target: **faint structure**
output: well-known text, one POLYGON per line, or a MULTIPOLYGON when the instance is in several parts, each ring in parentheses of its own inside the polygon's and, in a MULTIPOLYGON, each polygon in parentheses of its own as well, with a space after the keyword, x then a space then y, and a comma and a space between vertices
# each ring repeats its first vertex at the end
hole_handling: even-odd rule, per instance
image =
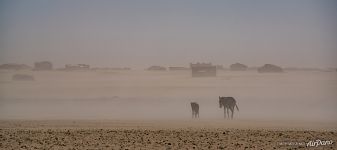
POLYGON ((219 95, 219 106, 221 109, 223 105, 224 109, 224 118, 226 118, 226 113, 227 111, 227 115, 228 119, 230 117, 229 114, 229 109, 231 112, 231 119, 233 119, 234 111, 234 107, 236 107, 236 108, 239 112, 239 109, 236 103, 236 100, 232 97, 220 97, 219 95))
POLYGON ((192 114, 192 118, 199 118, 199 104, 195 102, 191 102, 192 114))
POLYGON ((182 67, 169 67, 170 72, 171 71, 175 71, 186 70, 190 70, 190 68, 182 67))
POLYGON ((168 70, 164 67, 160 66, 152 66, 150 67, 146 70, 153 71, 164 71, 168 70))
POLYGON ((192 77, 215 77, 216 75, 216 66, 215 66, 210 63, 200 63, 192 64, 191 62, 190 66, 192 70, 192 77))
POLYGON ((90 65, 85 64, 81 64, 73 65, 68 64, 66 65, 65 66, 65 70, 70 70, 68 71, 77 70, 89 70, 90 69, 90 65))
POLYGON ((35 80, 33 76, 24 74, 16 74, 12 76, 12 80, 15 81, 34 81, 35 80))
POLYGON ((265 65, 259 68, 258 67, 258 72, 261 73, 279 73, 283 72, 283 69, 280 67, 275 65, 269 64, 265 64, 265 65))
POLYGON ((219 70, 224 70, 226 69, 222 66, 224 65, 216 65, 216 69, 219 70))
POLYGON ((243 71, 247 70, 248 67, 245 65, 240 63, 236 63, 231 65, 230 64, 230 69, 233 71, 243 71))
POLYGON ((29 66, 24 64, 19 64, 11 63, 9 64, 4 64, 0 65, 0 69, 9 70, 20 70, 31 69, 33 68, 29 66))
POLYGON ((35 62, 34 66, 34 70, 37 70, 39 71, 42 70, 40 71, 45 70, 52 70, 53 68, 53 66, 51 62, 47 61, 43 61, 39 62, 35 62))
POLYGON ((96 71, 100 70, 104 70, 108 71, 106 70, 117 71, 124 71, 131 70, 131 68, 127 67, 118 67, 110 68, 106 67, 104 68, 94 67, 96 68, 92 68, 90 69, 96 71))

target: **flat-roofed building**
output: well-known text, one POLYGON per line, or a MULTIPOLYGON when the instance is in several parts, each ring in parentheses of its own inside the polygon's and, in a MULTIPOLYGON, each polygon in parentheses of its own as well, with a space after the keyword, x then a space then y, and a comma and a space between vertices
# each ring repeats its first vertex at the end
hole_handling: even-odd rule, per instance
POLYGON ((216 75, 216 66, 215 66, 210 63, 197 63, 195 64, 191 63, 190 65, 192 72, 192 77, 215 77, 216 75))

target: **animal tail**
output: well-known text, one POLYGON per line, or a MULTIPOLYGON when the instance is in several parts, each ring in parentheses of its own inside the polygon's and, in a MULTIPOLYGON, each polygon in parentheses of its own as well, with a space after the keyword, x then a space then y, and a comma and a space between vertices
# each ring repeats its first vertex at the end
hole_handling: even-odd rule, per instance
POLYGON ((237 104, 235 105, 237 110, 239 111, 238 105, 237 104))

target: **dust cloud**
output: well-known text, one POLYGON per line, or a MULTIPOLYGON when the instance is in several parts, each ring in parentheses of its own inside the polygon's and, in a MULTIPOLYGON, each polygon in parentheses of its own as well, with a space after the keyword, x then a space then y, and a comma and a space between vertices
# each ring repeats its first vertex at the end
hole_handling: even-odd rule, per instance
POLYGON ((24 119, 43 120, 66 119, 79 120, 83 119, 132 120, 147 120, 191 119, 192 116, 190 102, 198 102, 200 106, 200 119, 223 119, 223 109, 219 109, 218 96, 231 96, 235 98, 240 109, 239 113, 235 110, 234 119, 239 120, 295 120, 329 122, 336 122, 337 109, 337 83, 336 72, 306 71, 291 71, 280 73, 261 74, 254 71, 218 71, 217 77, 209 77, 193 78, 190 71, 147 71, 143 70, 109 71, 99 70, 101 71, 0 71, 0 119, 24 119), (10 77, 18 72, 35 76, 35 81, 12 81, 10 77))

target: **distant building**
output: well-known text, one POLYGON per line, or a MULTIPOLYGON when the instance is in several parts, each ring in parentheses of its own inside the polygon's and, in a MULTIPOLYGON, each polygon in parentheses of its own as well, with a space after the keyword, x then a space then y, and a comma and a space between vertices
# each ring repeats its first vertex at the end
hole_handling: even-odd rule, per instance
POLYGON ((215 77, 216 75, 216 66, 215 66, 210 63, 200 63, 192 64, 191 62, 190 66, 192 71, 192 77, 215 77))
POLYGON ((224 65, 216 65, 216 69, 219 70, 224 70, 226 69, 222 66, 224 65))
POLYGON ((160 66, 152 66, 150 67, 146 70, 153 71, 164 71, 168 70, 164 67, 160 66))
POLYGON ((110 68, 110 70, 131 70, 131 68, 127 67, 120 68, 116 67, 118 68, 110 68))
POLYGON ((89 70, 90 69, 90 65, 85 64, 81 64, 73 65, 68 64, 66 65, 65 66, 65 70, 89 70))
POLYGON ((4 64, 0 65, 0 69, 11 70, 20 70, 27 69, 31 69, 33 68, 29 66, 24 64, 16 64, 13 63, 9 64, 4 64))
POLYGON ((190 70, 190 68, 184 67, 169 67, 169 70, 172 71, 186 70, 190 70))
POLYGON ((230 69, 233 71, 243 71, 247 70, 248 67, 246 65, 238 63, 236 63, 231 65, 230 64, 230 69))
POLYGON ((258 67, 258 72, 261 73, 279 73, 283 72, 283 69, 280 67, 275 65, 269 64, 265 64, 265 65, 259 68, 258 67))
POLYGON ((113 68, 104 67, 106 68, 101 68, 95 67, 97 68, 92 68, 90 69, 95 71, 98 70, 107 70, 116 71, 120 71, 131 70, 131 68, 127 67, 119 68, 121 67, 113 68))
POLYGON ((40 62, 35 62, 34 65, 34 70, 52 70, 53 68, 53 66, 51 62, 47 61, 42 61, 40 62))

